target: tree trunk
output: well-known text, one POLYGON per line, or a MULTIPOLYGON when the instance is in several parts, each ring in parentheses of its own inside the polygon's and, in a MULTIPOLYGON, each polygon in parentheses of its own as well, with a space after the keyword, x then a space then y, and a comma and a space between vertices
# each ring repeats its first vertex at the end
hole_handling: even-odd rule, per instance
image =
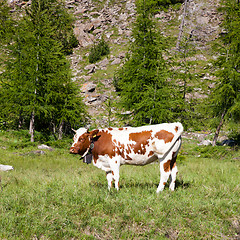
POLYGON ((61 140, 63 135, 63 129, 64 121, 63 121, 60 123, 58 135, 58 139, 61 140))
POLYGON ((176 45, 176 50, 179 51, 180 49, 180 44, 182 36, 183 29, 185 17, 187 8, 187 1, 189 0, 185 0, 184 5, 184 10, 182 19, 181 23, 178 37, 176 45))
POLYGON ((226 114, 226 110, 225 108, 221 116, 220 122, 216 130, 212 144, 212 146, 215 146, 216 144, 217 139, 219 135, 220 130, 224 122, 224 118, 226 114))
POLYGON ((31 114, 30 124, 29 129, 29 133, 31 136, 31 142, 34 142, 34 133, 35 123, 34 125, 35 119, 35 115, 34 110, 31 114))
POLYGON ((18 125, 18 129, 21 129, 23 125, 23 119, 21 113, 19 115, 18 125))

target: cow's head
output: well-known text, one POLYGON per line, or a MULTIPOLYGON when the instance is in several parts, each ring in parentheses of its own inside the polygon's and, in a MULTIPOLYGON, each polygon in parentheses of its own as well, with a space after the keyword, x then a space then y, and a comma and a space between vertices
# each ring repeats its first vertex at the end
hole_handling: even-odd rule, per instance
POLYGON ((83 155, 87 153, 88 152, 90 148, 90 144, 92 143, 94 138, 96 138, 96 136, 99 131, 100 130, 94 130, 90 132, 85 128, 81 128, 76 131, 76 133, 73 139, 74 141, 70 149, 70 153, 83 155))

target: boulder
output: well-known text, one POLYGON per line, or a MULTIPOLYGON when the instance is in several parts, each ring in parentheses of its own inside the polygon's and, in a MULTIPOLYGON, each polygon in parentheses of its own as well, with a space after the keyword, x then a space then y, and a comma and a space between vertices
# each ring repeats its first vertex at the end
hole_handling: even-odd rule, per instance
POLYGON ((104 59, 97 64, 102 68, 102 67, 106 67, 109 63, 109 60, 106 58, 104 59))
POLYGON ((94 92, 96 88, 96 84, 95 84, 92 82, 87 82, 83 84, 81 88, 81 92, 83 93, 90 92, 94 92))
POLYGON ((0 171, 7 171, 15 169, 11 166, 9 165, 4 165, 0 164, 0 171))
POLYGON ((44 144, 40 144, 42 145, 38 145, 38 149, 42 150, 45 149, 50 150, 48 151, 53 151, 53 148, 50 147, 44 144))
POLYGON ((95 70, 95 64, 90 64, 84 67, 85 70, 93 71, 94 68, 95 70))
POLYGON ((198 144, 199 146, 202 145, 207 146, 212 144, 213 143, 209 140, 203 140, 202 142, 198 144))
POLYGON ((235 140, 231 139, 225 139, 227 140, 223 140, 220 144, 222 146, 231 146, 232 147, 237 145, 237 142, 235 140))
POLYGON ((89 45, 93 44, 94 40, 94 39, 93 35, 86 33, 94 29, 93 25, 91 24, 80 24, 74 28, 74 33, 79 43, 79 45, 83 47, 87 47, 89 45))
POLYGON ((117 59, 113 60, 113 63, 112 61, 111 65, 120 64, 121 63, 121 59, 119 58, 115 58, 117 59))

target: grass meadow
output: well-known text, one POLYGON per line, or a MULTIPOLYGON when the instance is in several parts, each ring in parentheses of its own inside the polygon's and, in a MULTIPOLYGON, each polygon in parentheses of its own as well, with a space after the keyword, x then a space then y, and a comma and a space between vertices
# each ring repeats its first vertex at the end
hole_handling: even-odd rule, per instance
POLYGON ((169 191, 167 187, 161 194, 155 194, 159 180, 159 164, 153 164, 142 167, 128 166, 122 166, 120 173, 120 192, 116 192, 113 188, 109 193, 104 172, 91 165, 83 164, 76 155, 71 155, 67 152, 72 142, 67 140, 61 147, 55 147, 53 151, 45 150, 45 154, 40 155, 33 152, 37 149, 37 145, 24 142, 20 136, 16 137, 13 133, 0 132, 0 164, 14 165, 14 171, 0 172, 1 179, 0 198, 0 239, 154 239, 240 239, 240 156, 238 148, 233 149, 229 147, 209 147, 198 146, 192 140, 184 139, 178 163, 179 172, 175 192, 169 191))

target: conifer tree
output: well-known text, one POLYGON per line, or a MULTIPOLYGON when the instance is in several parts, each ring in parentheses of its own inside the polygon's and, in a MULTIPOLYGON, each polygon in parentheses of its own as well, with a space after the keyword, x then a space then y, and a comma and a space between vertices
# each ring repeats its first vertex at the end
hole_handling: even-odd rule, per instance
POLYGON ((52 36, 53 38, 62 44, 62 49, 65 54, 70 54, 72 53, 72 49, 78 45, 78 42, 73 32, 73 25, 74 19, 71 14, 68 13, 66 9, 63 1, 53 0, 33 0, 31 4, 31 9, 27 11, 28 15, 33 19, 36 17, 34 15, 38 12, 36 11, 45 12, 47 15, 48 21, 51 26, 55 28, 54 33, 52 36))
POLYGON ((3 59, 7 58, 6 57, 5 52, 6 54, 6 50, 5 45, 10 41, 14 26, 13 21, 11 18, 10 13, 10 8, 7 3, 7 1, 0 1, 0 60, 1 58, 0 63, 3 63, 3 59))
POLYGON ((8 34, 11 23, 10 13, 10 9, 6 1, 0 1, 0 40, 2 41, 7 38, 6 37, 8 34))
POLYGON ((162 53, 165 47, 165 40, 162 34, 157 30, 156 25, 153 19, 151 4, 144 0, 137 2, 137 9, 138 15, 135 23, 133 27, 133 40, 131 43, 129 54, 126 62, 122 68, 115 74, 115 86, 120 96, 120 103, 123 108, 133 113, 131 117, 134 117, 130 124, 137 125, 157 123, 165 121, 169 121, 172 117, 172 113, 170 110, 170 84, 167 80, 167 70, 165 61, 163 58, 162 53))
MULTIPOLYGON (((25 17, 18 21, 13 43, 9 45, 9 56, 10 56, 4 76, 3 85, 3 106, 6 112, 18 116, 19 122, 29 123, 29 131, 31 135, 31 141, 34 141, 34 129, 48 131, 58 128, 62 132, 63 122, 82 122, 81 113, 85 111, 80 97, 77 96, 76 86, 71 81, 71 75, 70 66, 64 54, 64 48, 62 43, 57 39, 55 35, 58 24, 54 25, 49 16, 48 8, 41 7, 47 2, 42 0, 33 0, 32 4, 25 17)), ((48 1, 50 8, 53 8, 55 0, 48 1)))
POLYGON ((221 10, 225 13, 225 19, 223 23, 226 33, 220 39, 222 43, 221 48, 218 48, 218 50, 221 54, 216 62, 216 66, 218 67, 217 74, 216 74, 219 80, 216 87, 211 96, 211 104, 213 112, 213 116, 218 117, 219 121, 213 141, 213 145, 215 145, 221 128, 227 116, 239 122, 240 120, 240 43, 240 30, 239 26, 240 22, 240 3, 235 1, 228 1, 224 0, 223 3, 224 5, 221 10))

